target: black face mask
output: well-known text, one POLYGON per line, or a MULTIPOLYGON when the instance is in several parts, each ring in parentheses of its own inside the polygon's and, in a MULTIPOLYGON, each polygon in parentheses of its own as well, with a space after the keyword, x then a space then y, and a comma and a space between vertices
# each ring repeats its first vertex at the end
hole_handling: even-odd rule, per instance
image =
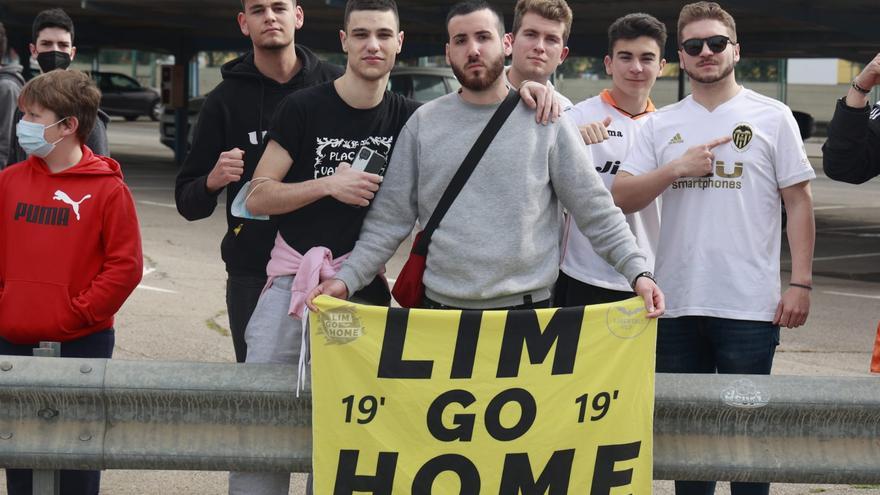
POLYGON ((37 61, 43 73, 49 72, 56 69, 67 69, 71 63, 71 57, 68 53, 57 51, 41 52, 37 56, 37 61))

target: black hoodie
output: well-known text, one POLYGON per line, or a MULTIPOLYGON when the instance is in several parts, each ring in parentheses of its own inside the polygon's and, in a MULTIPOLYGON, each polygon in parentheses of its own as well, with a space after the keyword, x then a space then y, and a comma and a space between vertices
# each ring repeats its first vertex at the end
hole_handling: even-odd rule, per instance
POLYGON ((875 104, 872 109, 867 106, 860 108, 852 108, 846 105, 845 98, 838 100, 836 109, 827 131, 827 140, 823 147, 823 166, 825 174, 831 179, 854 184, 860 184, 880 175, 880 103, 875 104))
POLYGON ((244 150, 244 172, 240 181, 228 184, 226 202, 227 230, 221 245, 222 256, 229 274, 264 276, 277 230, 274 222, 243 219, 231 216, 230 210, 232 202, 242 185, 251 179, 264 149, 263 137, 268 129, 275 109, 283 98, 294 91, 339 78, 344 71, 341 67, 320 61, 314 53, 300 45, 295 45, 296 53, 303 67, 291 81, 281 84, 261 74, 255 65, 252 52, 225 64, 221 70, 223 81, 207 95, 193 134, 192 147, 176 180, 175 196, 178 212, 190 221, 209 217, 215 209, 220 191, 213 194, 206 189, 207 177, 222 152, 237 148, 244 150))

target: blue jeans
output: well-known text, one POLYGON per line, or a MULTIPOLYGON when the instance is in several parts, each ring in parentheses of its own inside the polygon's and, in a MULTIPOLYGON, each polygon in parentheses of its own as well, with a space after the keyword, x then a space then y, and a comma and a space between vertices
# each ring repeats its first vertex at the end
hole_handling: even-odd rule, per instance
MULTIPOLYGON (((72 341, 61 343, 61 358, 111 358, 115 342, 115 332, 113 327, 72 341)), ((100 471, 72 470, 60 470, 60 495, 95 495, 99 494, 100 478, 100 471)), ((28 469, 6 469, 7 491, 8 495, 30 495, 32 491, 32 471, 28 469)), ((0 338, 0 355, 32 356, 33 347, 38 347, 39 343, 29 344, 14 344, 0 338)))
MULTIPOLYGON (((658 330, 656 372, 664 373, 704 373, 769 375, 780 333, 779 327, 769 322, 751 321, 699 316, 659 319, 658 330)), ((675 495, 712 495, 715 491, 715 481, 675 481, 675 495)), ((731 495, 769 495, 769 483, 731 482, 731 495)))

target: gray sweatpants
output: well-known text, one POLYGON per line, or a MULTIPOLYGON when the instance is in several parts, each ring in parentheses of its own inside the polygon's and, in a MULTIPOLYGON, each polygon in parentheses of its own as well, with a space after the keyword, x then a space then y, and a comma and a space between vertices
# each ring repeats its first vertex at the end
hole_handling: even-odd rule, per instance
MULTIPOLYGON (((291 297, 292 276, 275 278, 272 286, 261 295, 245 332, 245 339, 247 346, 247 363, 269 363, 297 365, 300 357, 303 327, 303 322, 288 315, 291 297)), ((288 495, 290 482, 290 473, 231 472, 229 476, 229 495, 288 495)), ((306 494, 311 495, 311 476, 309 476, 306 494)), ((305 381, 306 390, 311 386, 308 372, 305 381)))

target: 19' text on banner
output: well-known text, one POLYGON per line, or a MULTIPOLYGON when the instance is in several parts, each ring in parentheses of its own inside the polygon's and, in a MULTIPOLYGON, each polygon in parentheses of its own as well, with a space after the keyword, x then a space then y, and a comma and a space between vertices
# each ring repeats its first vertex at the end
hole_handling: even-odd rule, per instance
POLYGON ((523 494, 647 494, 651 492, 654 361, 656 321, 647 319, 640 299, 589 307, 527 311, 441 311, 394 309, 358 305, 324 297, 315 300, 322 312, 311 315, 315 493, 319 495, 380 494, 523 494))

